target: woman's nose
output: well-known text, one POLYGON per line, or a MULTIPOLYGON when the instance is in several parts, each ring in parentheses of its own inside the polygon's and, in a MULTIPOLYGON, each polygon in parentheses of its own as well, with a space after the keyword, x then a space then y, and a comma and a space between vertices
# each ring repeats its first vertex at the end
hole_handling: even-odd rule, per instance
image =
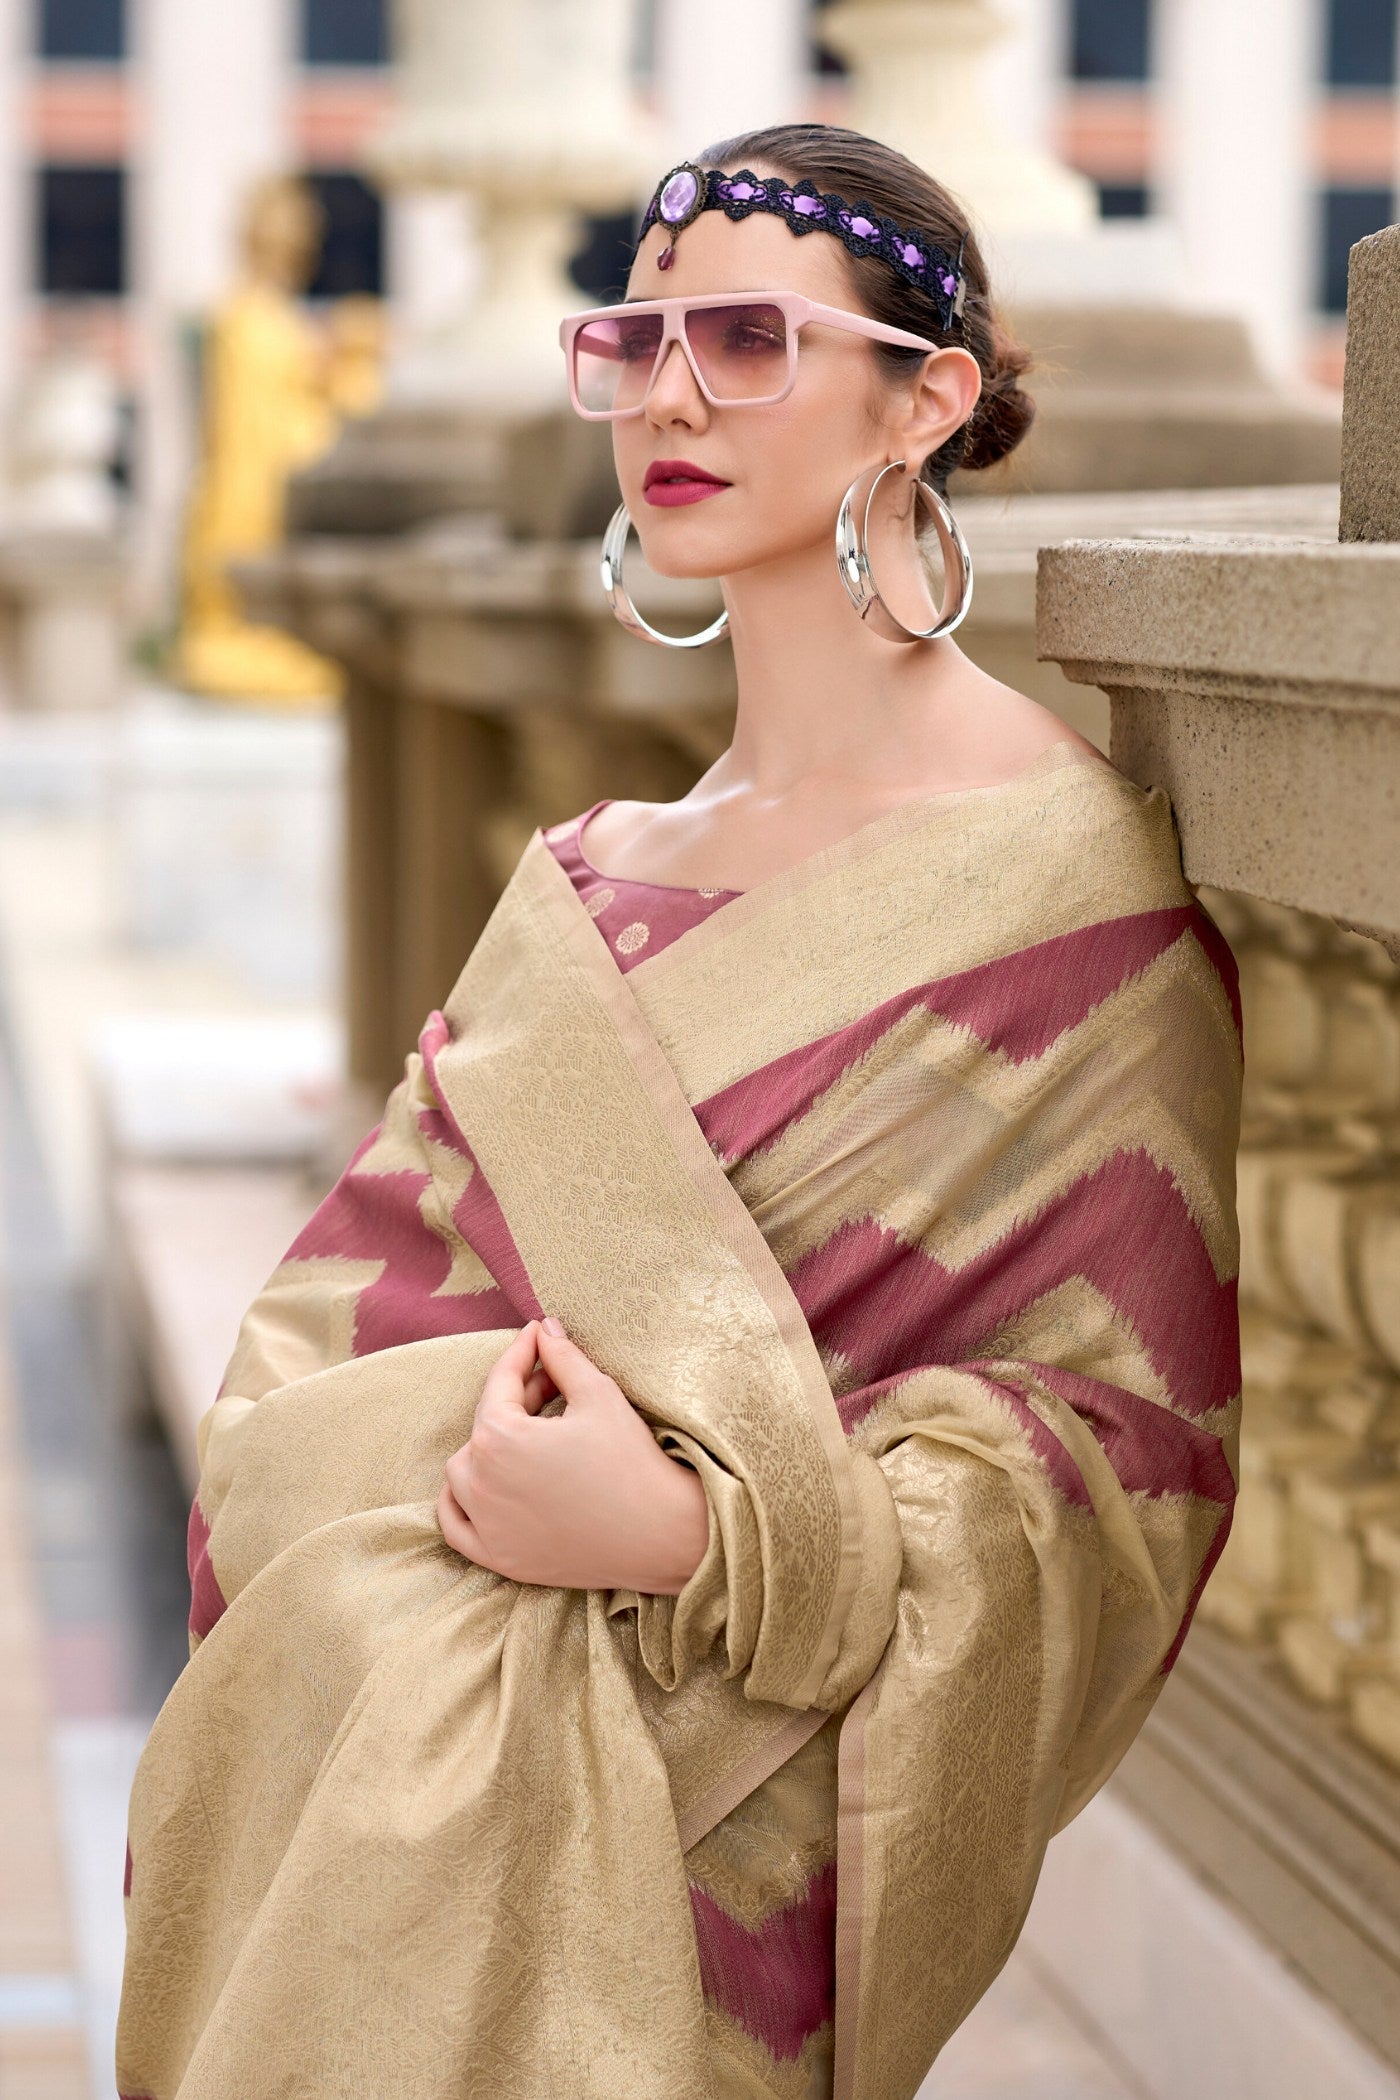
POLYGON ((666 353, 650 381, 646 405, 654 411, 664 408, 674 411, 677 406, 698 407, 702 412, 707 405, 695 379, 683 347, 679 341, 673 341, 667 347, 666 353))

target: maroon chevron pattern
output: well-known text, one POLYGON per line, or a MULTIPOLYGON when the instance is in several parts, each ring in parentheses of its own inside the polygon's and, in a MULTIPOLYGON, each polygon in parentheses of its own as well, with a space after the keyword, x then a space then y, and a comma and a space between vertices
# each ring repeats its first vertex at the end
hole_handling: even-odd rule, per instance
MULTIPOLYGON (((1066 1501, 1087 1506, 1091 1495, 1078 1465, 1034 1405, 1032 1385, 1064 1402, 1090 1429, 1126 1492, 1147 1497, 1184 1496, 1218 1511, 1214 1538, 1166 1665, 1169 1669, 1229 1527, 1235 1482, 1215 1427, 1240 1391, 1236 1281, 1220 1281, 1185 1191, 1142 1142, 1111 1151, 1025 1216, 1011 1213, 974 1255, 952 1266, 921 1236, 881 1215, 841 1215, 825 1235, 783 1266, 832 1378, 848 1434, 903 1381, 928 1366, 955 1366, 982 1377, 1066 1501), (1162 1396, 1154 1399, 1062 1365, 1026 1362, 1023 1377, 1008 1376, 996 1335, 1069 1281, 1094 1292, 1138 1352, 1162 1396)), ((1224 990, 1239 1034, 1238 977, 1230 950, 1205 912, 1193 903, 1096 924, 902 993, 847 1027, 781 1057, 694 1107, 707 1141, 732 1178, 780 1145, 902 1025, 919 1018, 957 1030, 975 1054, 1010 1072, 1039 1058, 1181 942, 1196 943, 1224 990)), ((352 1354, 361 1356, 415 1338, 515 1324, 541 1311, 501 1209, 435 1085, 436 1104, 413 1104, 420 1138, 454 1156, 466 1175, 446 1225, 431 1203, 437 1176, 377 1154, 383 1124, 367 1136, 285 1257, 288 1261, 378 1265, 354 1300, 352 1354), (485 1275, 474 1290, 450 1290, 456 1240, 470 1250, 485 1275)), ((794 2092, 799 2057, 829 2026, 834 1998, 835 1863, 827 1859, 755 1922, 742 1922, 698 1879, 690 1885, 703 1984, 712 2012, 766 2052, 776 2096, 794 2092)), ((727 901, 729 896, 622 883, 588 867, 576 845, 580 820, 548 838, 581 895, 610 894, 594 919, 621 969, 656 953, 727 901), (612 922, 648 930, 630 949, 609 937, 612 922)), ((192 1633, 204 1637, 225 1608, 207 1553, 208 1531, 195 1499, 188 1530, 192 1633)), ((429 1083, 448 1029, 435 1012, 418 1043, 429 1083)))

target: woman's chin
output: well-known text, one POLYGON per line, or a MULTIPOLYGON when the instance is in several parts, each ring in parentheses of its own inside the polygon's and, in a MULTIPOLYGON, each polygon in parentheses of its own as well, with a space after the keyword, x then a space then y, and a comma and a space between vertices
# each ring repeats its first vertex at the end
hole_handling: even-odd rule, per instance
POLYGON ((732 564, 732 547, 698 534, 684 546, 677 543, 680 537, 668 528, 664 534, 638 534, 639 551, 646 568, 657 577, 680 581, 713 580, 732 564))

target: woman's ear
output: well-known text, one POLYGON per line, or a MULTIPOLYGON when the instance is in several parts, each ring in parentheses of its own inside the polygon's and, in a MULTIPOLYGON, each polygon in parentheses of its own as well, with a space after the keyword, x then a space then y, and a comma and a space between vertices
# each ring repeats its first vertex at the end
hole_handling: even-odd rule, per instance
POLYGON ((912 461, 917 457, 921 465, 970 419, 982 389, 982 369, 968 350, 947 345, 927 357, 916 382, 902 433, 902 445, 912 461))

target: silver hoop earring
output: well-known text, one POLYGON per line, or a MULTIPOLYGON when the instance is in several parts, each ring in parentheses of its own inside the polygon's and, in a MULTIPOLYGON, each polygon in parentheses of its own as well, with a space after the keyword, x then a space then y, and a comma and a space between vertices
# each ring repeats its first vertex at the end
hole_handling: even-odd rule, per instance
POLYGON ((627 593, 623 579, 623 564, 626 543, 632 520, 625 504, 621 504, 611 518, 602 543, 600 570, 603 589, 613 614, 629 631, 657 644, 673 648, 697 648, 719 640, 729 625, 726 607, 706 629, 685 636, 672 636, 655 629, 638 612, 627 593))
POLYGON ((912 483, 917 494, 928 500, 943 555, 946 582, 939 616, 931 626, 921 630, 908 627, 888 608, 876 585, 868 557, 867 544, 870 509, 880 482, 891 471, 907 472, 907 461, 898 460, 888 463, 875 478, 857 521, 856 493, 869 468, 855 478, 844 495, 836 523, 835 540, 838 569, 851 603, 864 622, 887 639, 899 642, 936 639, 952 633, 965 618, 972 602, 973 566, 970 551, 946 501, 920 476, 912 483))

